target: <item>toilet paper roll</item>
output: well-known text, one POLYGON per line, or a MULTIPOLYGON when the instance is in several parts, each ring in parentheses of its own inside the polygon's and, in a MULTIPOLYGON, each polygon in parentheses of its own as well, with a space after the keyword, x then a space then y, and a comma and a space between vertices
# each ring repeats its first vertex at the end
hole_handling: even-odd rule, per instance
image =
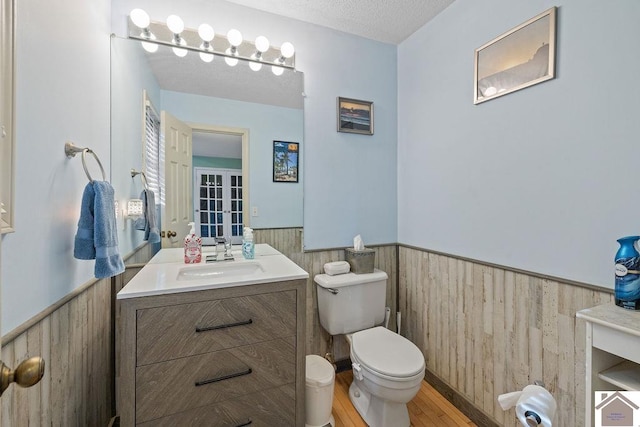
POLYGON ((555 400, 549 391, 543 387, 536 385, 528 385, 521 391, 514 392, 503 394, 498 396, 498 402, 505 411, 515 406, 516 412, 516 416, 523 426, 528 427, 540 426, 547 427, 552 427, 557 405, 555 400))

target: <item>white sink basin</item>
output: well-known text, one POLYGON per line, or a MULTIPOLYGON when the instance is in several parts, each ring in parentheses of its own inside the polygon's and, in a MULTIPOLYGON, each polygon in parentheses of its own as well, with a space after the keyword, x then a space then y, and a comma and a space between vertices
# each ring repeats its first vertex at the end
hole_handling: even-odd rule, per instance
POLYGON ((117 299, 122 299, 187 292, 288 281, 303 279, 308 279, 309 275, 292 261, 267 244, 257 244, 256 249, 256 259, 250 260, 245 259, 241 256, 236 256, 234 261, 219 261, 211 263, 184 264, 183 259, 184 254, 182 248, 163 249, 143 268, 129 282, 117 295, 117 299))
POLYGON ((177 280, 191 280, 214 279, 230 278, 240 276, 250 276, 265 272, 260 262, 254 261, 238 262, 230 261, 228 262, 221 262, 218 264, 208 264, 197 266, 190 266, 181 268, 178 273, 177 280))

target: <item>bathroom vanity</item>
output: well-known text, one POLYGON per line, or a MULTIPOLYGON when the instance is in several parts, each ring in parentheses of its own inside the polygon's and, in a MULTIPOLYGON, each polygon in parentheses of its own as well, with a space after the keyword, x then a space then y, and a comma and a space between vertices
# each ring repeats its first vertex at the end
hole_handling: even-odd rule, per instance
POLYGON ((286 257, 267 245, 256 245, 256 259, 246 260, 236 253, 235 260, 187 265, 181 262, 181 251, 173 249, 162 250, 117 294, 117 366, 116 370, 117 410, 122 425, 164 426, 187 425, 230 426, 261 425, 295 426, 304 425, 305 353, 304 342, 307 273, 286 257))
POLYGON ((586 364, 585 387, 585 425, 593 426, 594 402, 594 392, 599 391, 608 391, 613 390, 640 391, 640 311, 627 310, 610 303, 586 309, 577 312, 576 317, 586 321, 586 337, 585 360, 586 364))

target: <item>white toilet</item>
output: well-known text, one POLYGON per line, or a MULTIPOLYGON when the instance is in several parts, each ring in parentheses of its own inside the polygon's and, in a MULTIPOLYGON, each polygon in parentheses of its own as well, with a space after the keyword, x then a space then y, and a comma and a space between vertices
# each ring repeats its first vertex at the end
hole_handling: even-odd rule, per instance
POLYGON ((406 404, 419 392, 425 369, 425 362, 422 353, 412 342, 380 325, 384 322, 387 274, 380 269, 368 274, 357 274, 351 273, 331 276, 324 274, 316 275, 319 316, 321 325, 331 335, 345 334, 349 343, 354 379, 349 390, 350 399, 354 406, 367 424, 373 427, 402 427, 411 425, 406 404))

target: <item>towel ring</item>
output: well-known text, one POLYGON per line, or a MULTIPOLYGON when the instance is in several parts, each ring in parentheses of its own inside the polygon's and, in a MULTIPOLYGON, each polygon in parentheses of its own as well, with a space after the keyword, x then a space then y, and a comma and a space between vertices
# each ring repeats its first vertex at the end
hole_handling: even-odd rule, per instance
POLYGON ((103 167, 98 157, 94 151, 88 148, 83 148, 75 146, 72 142, 66 142, 65 145, 65 153, 68 158, 75 157, 76 154, 80 152, 82 153, 82 162, 85 173, 90 182, 94 181, 91 176, 87 167, 86 162, 86 152, 92 154, 98 165, 102 174, 103 181, 106 181, 106 175, 103 167))
POLYGON ((145 174, 144 171, 136 171, 136 170, 132 168, 130 172, 131 173, 131 177, 133 178, 137 175, 140 175, 145 189, 148 190, 149 190, 148 182, 145 174))

